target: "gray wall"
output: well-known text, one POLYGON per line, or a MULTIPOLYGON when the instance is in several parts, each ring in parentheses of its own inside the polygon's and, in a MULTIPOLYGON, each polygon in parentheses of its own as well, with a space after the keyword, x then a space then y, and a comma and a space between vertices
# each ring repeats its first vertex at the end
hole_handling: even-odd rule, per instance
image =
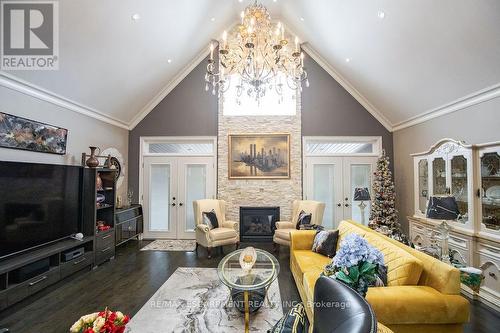
MULTIPOLYGON (((217 136, 217 99, 204 90, 204 77, 206 66, 205 60, 199 65, 143 120, 130 132, 129 141, 129 182, 137 198, 139 183, 139 141, 141 136, 217 136)), ((383 145, 391 159, 393 155, 392 142, 392 134, 388 131, 325 71, 310 58, 306 57, 306 65, 309 75, 311 88, 304 88, 302 95, 302 136, 382 136, 383 145)))
POLYGON ((470 144, 500 141, 500 97, 453 113, 448 114, 408 128, 394 132, 394 157, 397 162, 395 166, 396 191, 398 195, 397 203, 402 224, 407 228, 408 222, 406 217, 414 214, 414 197, 413 160, 410 154, 428 150, 432 144, 443 138, 450 138, 458 140, 463 140, 470 144))
MULTIPOLYGON (((92 145, 105 149, 111 147, 117 148, 126 160, 128 155, 128 131, 81 114, 6 88, 0 86, 0 111, 68 129, 67 154, 63 156, 59 155, 33 152, 28 151, 0 148, 0 160, 9 161, 19 161, 58 164, 80 164, 82 152, 89 152, 88 147, 92 145)), ((125 173, 125 179, 120 190, 120 194, 126 194, 127 178, 125 173)))
POLYGON ((206 68, 206 61, 202 61, 189 75, 166 96, 134 129, 130 131, 129 140, 129 181, 130 187, 134 189, 134 196, 136 201, 138 199, 139 185, 139 141, 141 136, 217 136, 217 109, 218 105, 217 98, 209 92, 205 91, 204 77, 206 68))
POLYGON ((334 79, 310 57, 306 57, 305 63, 309 76, 310 88, 304 88, 302 95, 302 136, 382 136, 382 142, 385 149, 392 162, 393 152, 393 141, 392 134, 381 124, 360 104, 334 79))

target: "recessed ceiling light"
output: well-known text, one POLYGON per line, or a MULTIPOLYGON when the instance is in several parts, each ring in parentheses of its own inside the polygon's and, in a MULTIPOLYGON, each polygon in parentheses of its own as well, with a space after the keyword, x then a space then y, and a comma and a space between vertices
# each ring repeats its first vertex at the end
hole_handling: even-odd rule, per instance
POLYGON ((137 21, 140 20, 141 16, 140 15, 136 13, 135 15, 134 13, 131 17, 133 21, 137 21))
POLYGON ((380 19, 384 19, 385 17, 385 12, 383 11, 378 11, 377 15, 380 19))
POLYGON ((170 63, 173 61, 170 59, 168 59, 167 62, 170 63))
POLYGON ((300 20, 302 21, 306 20, 302 17, 300 17, 300 20))
POLYGON ((238 0, 240 3, 244 1, 242 0, 238 0))
POLYGON ((345 60, 348 64, 351 60, 350 58, 346 58, 345 60))
POLYGON ((210 20, 213 22, 216 20, 215 17, 212 17, 210 20))

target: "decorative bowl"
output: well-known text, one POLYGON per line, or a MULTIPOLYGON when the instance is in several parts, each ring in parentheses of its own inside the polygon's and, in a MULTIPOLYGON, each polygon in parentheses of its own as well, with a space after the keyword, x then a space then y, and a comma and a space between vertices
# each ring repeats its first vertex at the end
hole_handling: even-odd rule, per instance
POLYGON ((252 247, 248 247, 243 250, 242 251, 239 258, 239 262, 241 267, 244 272, 248 273, 253 267, 255 263, 257 258, 257 254, 254 248, 252 247))

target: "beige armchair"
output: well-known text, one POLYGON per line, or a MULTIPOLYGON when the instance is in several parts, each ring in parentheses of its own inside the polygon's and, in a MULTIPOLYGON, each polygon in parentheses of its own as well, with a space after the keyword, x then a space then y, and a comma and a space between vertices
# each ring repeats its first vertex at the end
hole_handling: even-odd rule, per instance
POLYGON ((196 234, 196 252, 199 244, 200 245, 207 248, 208 256, 209 260, 211 257, 211 248, 226 245, 231 245, 235 244, 237 249, 239 246, 239 226, 238 222, 230 221, 225 219, 226 207, 225 200, 205 199, 203 200, 198 200, 193 202, 194 213, 196 226, 195 230, 196 234), (202 212, 210 212, 211 210, 215 210, 219 226, 220 227, 209 230, 208 226, 202 223, 203 221, 202 212))
POLYGON ((325 204, 321 202, 309 200, 295 200, 292 204, 292 210, 291 221, 282 221, 276 222, 276 229, 273 238, 275 250, 278 250, 280 245, 290 246, 290 231, 295 230, 298 220, 299 215, 301 211, 312 214, 311 219, 311 224, 320 225, 322 224, 323 216, 325 208, 325 204))

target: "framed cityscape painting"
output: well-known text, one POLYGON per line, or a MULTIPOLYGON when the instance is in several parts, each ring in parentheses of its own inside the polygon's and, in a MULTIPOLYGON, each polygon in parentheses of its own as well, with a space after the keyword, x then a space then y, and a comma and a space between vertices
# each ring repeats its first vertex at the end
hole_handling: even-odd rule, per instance
POLYGON ((229 162, 228 171, 230 179, 290 179, 290 134, 230 134, 228 139, 229 141, 229 162))
POLYGON ((8 148, 26 150, 37 152, 49 153, 62 155, 66 154, 66 147, 68 130, 65 129, 20 117, 0 112, 0 147, 4 148, 8 148))

